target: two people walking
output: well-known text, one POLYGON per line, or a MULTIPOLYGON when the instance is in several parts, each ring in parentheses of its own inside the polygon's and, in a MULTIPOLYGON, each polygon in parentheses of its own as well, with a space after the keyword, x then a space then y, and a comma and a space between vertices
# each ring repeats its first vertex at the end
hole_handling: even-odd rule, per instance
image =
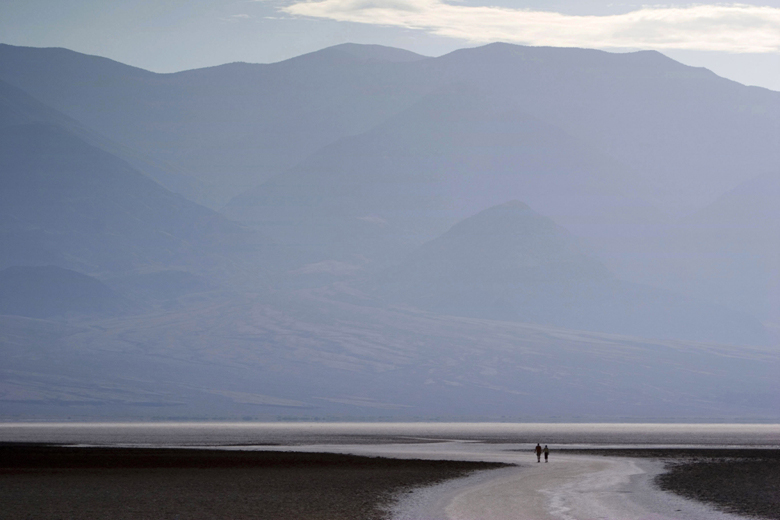
POLYGON ((548 461, 549 453, 549 449, 547 445, 545 445, 543 449, 539 443, 535 448, 535 452, 537 456, 537 463, 541 462, 541 455, 544 454, 545 463, 549 462, 548 461))

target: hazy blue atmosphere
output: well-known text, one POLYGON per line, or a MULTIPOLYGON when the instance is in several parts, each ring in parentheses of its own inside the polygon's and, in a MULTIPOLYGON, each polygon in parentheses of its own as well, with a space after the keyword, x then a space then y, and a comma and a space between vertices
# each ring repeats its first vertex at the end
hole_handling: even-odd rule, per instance
POLYGON ((0 418, 6 420, 71 419, 308 419, 780 421, 780 101, 780 5, 761 3, 646 6, 600 2, 446 3, 436 0, 413 2, 130 2, 110 8, 100 2, 57 3, 40 0, 3 4, 0 12, 0 418))

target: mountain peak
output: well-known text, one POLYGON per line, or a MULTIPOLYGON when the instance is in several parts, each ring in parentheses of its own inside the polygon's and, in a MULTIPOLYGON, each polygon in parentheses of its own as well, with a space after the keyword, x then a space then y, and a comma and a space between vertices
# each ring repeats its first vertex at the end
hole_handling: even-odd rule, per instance
POLYGON ((706 69, 687 66, 657 51, 649 50, 621 53, 588 48, 570 47, 528 46, 502 42, 495 42, 478 47, 458 49, 441 57, 446 60, 451 59, 492 63, 492 62, 503 63, 506 59, 533 64, 578 69, 590 67, 606 67, 607 74, 616 65, 623 67, 645 69, 651 72, 657 68, 664 71, 671 67, 687 71, 692 74, 713 74, 706 69))
POLYGON ((280 63, 316 60, 323 60, 329 63, 351 63, 372 62, 399 63, 412 62, 427 59, 427 57, 407 50, 373 44, 344 43, 295 57, 280 63))
POLYGON ((426 59, 428 57, 407 50, 375 44, 344 43, 324 49, 324 51, 330 50, 343 52, 360 59, 376 61, 397 62, 408 62, 426 59))
POLYGON ((507 243, 523 243, 532 237, 545 240, 553 240, 560 244, 574 240, 567 230, 559 226, 550 219, 535 212, 526 204, 518 200, 510 201, 491 207, 463 220, 456 224, 446 233, 441 237, 464 235, 473 235, 481 241, 494 240, 498 237, 507 243))
POLYGON ((492 283, 507 284, 516 279, 525 280, 529 269, 558 269, 564 265, 576 265, 580 274, 586 273, 595 278, 610 277, 608 271, 596 261, 587 257, 580 247, 578 239, 550 219, 535 212, 527 205, 517 200, 513 200, 487 209, 454 225, 449 231, 424 245, 408 258, 404 268, 430 279, 443 277, 461 280, 488 280, 492 283))

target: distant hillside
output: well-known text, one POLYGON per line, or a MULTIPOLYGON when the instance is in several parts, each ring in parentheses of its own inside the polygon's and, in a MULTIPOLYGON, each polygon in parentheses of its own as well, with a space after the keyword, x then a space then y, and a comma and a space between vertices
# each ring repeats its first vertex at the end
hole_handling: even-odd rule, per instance
POLYGON ((656 214, 639 196, 630 168, 593 149, 559 128, 521 111, 502 98, 466 87, 443 88, 366 133, 341 140, 318 151, 295 167, 235 199, 222 211, 233 219, 252 223, 277 240, 320 251, 323 256, 362 255, 376 262, 404 253, 439 234, 459 220, 512 197, 518 197, 567 223, 588 229, 611 225, 616 219, 624 224, 656 214))
POLYGON ((73 134, 91 145, 113 154, 129 163, 143 174, 154 179, 165 187, 192 199, 196 199, 200 197, 192 180, 171 166, 155 162, 140 152, 111 140, 101 134, 39 101, 23 91, 0 79, 0 126, 35 123, 40 123, 56 125, 73 134))
POLYGON ((719 77, 707 69, 686 66, 655 51, 612 53, 589 49, 517 46, 501 42, 480 47, 455 51, 437 59, 437 73, 451 82, 462 82, 513 100, 521 110, 559 127, 595 148, 634 169, 636 186, 644 188, 644 199, 677 215, 701 207, 756 173, 774 169, 780 160, 780 124, 780 93, 757 87, 750 87, 719 77))
POLYGON ((133 309, 133 305, 115 293, 104 284, 93 278, 74 271, 54 266, 13 266, 0 271, 0 314, 44 318, 67 315, 89 314, 110 315, 133 309))
POLYGON ((741 85, 651 52, 612 53, 590 50, 492 44, 431 58, 388 47, 347 44, 267 65, 237 63, 162 75, 68 50, 0 46, 0 268, 2 311, 0 321, 0 417, 155 418, 475 418, 575 420, 638 418, 777 420, 779 353, 765 332, 780 322, 780 204, 780 93, 741 85), (126 312, 116 294, 140 305, 144 313, 126 312))
POLYGON ((0 266, 24 264, 31 265, 51 263, 89 273, 118 273, 130 271, 140 266, 172 266, 209 271, 221 263, 234 262, 232 252, 249 251, 262 245, 262 240, 215 213, 168 191, 142 175, 124 161, 83 141, 60 127, 42 122, 0 127, 0 229, 3 244, 0 266))
POLYGON ((115 141, 188 173, 200 188, 201 200, 210 200, 213 208, 223 205, 230 198, 295 164, 299 159, 342 136, 363 132, 410 103, 424 87, 401 69, 418 61, 413 53, 379 46, 339 46, 271 65, 237 63, 171 74, 155 74, 109 60, 62 49, 42 49, 0 45, 0 78, 115 141))
POLYGON ((767 341, 766 333, 757 321, 727 309, 694 301, 676 294, 616 280, 603 265, 586 254, 572 235, 549 219, 534 212, 522 202, 514 201, 484 211, 457 224, 440 237, 422 246, 396 268, 390 269, 377 279, 377 290, 391 302, 402 303, 442 313, 552 325, 574 329, 626 334, 658 338, 681 338, 705 341, 759 344, 767 341))
POLYGON ((0 78, 115 141, 188 173, 215 207, 300 162, 304 157, 342 138, 366 132, 440 89, 461 85, 508 100, 516 108, 585 142, 590 148, 628 166, 642 189, 642 198, 670 211, 683 214, 715 200, 719 195, 747 179, 745 172, 762 172, 779 163, 780 93, 739 85, 703 69, 684 66, 656 52, 614 53, 582 49, 531 47, 497 44, 456 51, 438 58, 424 58, 396 49, 355 44, 330 48, 270 65, 237 63, 171 74, 156 74, 108 60, 64 50, 0 46, 0 78))
POLYGON ((668 273, 667 286, 676 287, 702 298, 753 314, 772 324, 780 323, 780 204, 780 171, 774 170, 757 176, 729 191, 712 204, 680 221, 672 232, 659 246, 664 252, 667 263, 655 266, 657 270, 668 273))

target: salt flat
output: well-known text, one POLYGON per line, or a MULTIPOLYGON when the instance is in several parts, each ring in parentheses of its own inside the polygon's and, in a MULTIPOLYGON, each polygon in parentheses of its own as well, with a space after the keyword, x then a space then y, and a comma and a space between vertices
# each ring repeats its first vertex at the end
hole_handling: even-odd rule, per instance
POLYGON ((538 463, 528 446, 489 444, 456 441, 432 444, 344 445, 315 445, 284 448, 277 446, 259 449, 347 453, 388 457, 463 460, 478 460, 519 464, 515 467, 480 472, 471 476, 420 489, 403 496, 393 510, 391 520, 711 520, 745 520, 746 517, 722 513, 707 505, 692 501, 661 490, 653 485, 653 477, 663 470, 662 463, 654 460, 580 455, 559 455, 553 451, 549 463, 538 463))
POLYGON ((657 464, 627 459, 579 456, 557 457, 553 463, 507 470, 502 475, 497 471, 488 472, 473 482, 461 481, 421 491, 399 504, 394 520, 430 519, 465 520, 552 520, 609 519, 632 520, 735 520, 743 517, 720 513, 707 506, 683 499, 654 488, 651 483, 652 477, 659 468, 657 464))

